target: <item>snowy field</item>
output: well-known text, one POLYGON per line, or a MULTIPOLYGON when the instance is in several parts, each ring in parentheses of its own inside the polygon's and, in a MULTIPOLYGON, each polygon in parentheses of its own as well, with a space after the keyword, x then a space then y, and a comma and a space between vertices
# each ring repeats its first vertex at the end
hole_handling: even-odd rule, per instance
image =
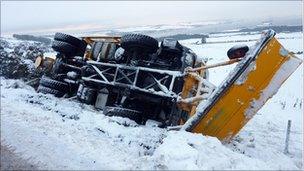
MULTIPOLYGON (((151 124, 143 126, 125 118, 103 116, 102 111, 97 111, 91 106, 81 104, 73 100, 53 97, 53 96, 36 93, 33 88, 18 80, 9 80, 1 78, 1 143, 14 148, 21 157, 30 161, 40 169, 134 169, 171 169, 178 170, 183 169, 216 170, 231 169, 244 170, 248 169, 253 170, 302 170, 303 126, 303 63, 283 85, 277 94, 271 99, 266 104, 229 144, 222 144, 216 138, 180 131, 169 131, 155 127, 151 124), (288 119, 292 121, 288 155, 283 153, 287 123, 288 119)), ((199 39, 188 39, 180 42, 190 48, 203 58, 208 58, 208 65, 219 61, 227 60, 226 51, 236 43, 209 44, 199 45, 195 44, 199 39)), ((278 40, 288 49, 294 51, 303 51, 303 33, 286 33, 277 35, 277 37, 295 37, 291 39, 282 39, 278 40)), ((210 81, 217 85, 227 76, 233 65, 210 70, 210 81)), ((259 38, 259 34, 244 36, 227 34, 227 36, 219 35, 209 39, 217 41, 259 38)), ((251 45, 255 42, 246 42, 247 45, 251 45)), ((303 54, 297 56, 303 59, 303 54)))

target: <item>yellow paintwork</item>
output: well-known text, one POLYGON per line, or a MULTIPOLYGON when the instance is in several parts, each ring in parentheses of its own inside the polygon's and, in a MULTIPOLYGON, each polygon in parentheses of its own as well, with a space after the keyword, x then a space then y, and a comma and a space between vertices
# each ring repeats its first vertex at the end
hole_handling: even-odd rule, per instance
MULTIPOLYGON (((200 81, 202 78, 206 79, 207 75, 205 70, 201 70, 199 71, 191 72, 187 73, 184 77, 184 83, 180 98, 185 99, 193 97, 200 95, 199 91, 200 81)), ((196 102, 186 103, 178 102, 178 107, 183 110, 187 112, 188 116, 188 117, 192 117, 196 112, 196 109, 199 103, 199 101, 194 101, 196 102)), ((182 125, 186 122, 186 121, 182 119, 180 121, 181 126, 182 125)), ((201 67, 206 65, 203 63, 201 63, 201 67)))
MULTIPOLYGON (((218 138, 223 141, 229 140, 232 137, 239 132, 242 128, 252 117, 246 119, 245 114, 246 110, 250 107, 252 99, 259 99, 262 90, 264 90, 269 84, 275 74, 285 62, 291 58, 296 58, 295 56, 290 54, 290 52, 287 56, 283 56, 279 53, 282 47, 280 43, 273 37, 262 50, 259 54, 256 59, 256 68, 250 71, 245 82, 241 85, 233 84, 229 89, 215 104, 211 109, 201 120, 191 132, 201 133, 205 135, 213 136, 218 138)), ((269 99, 270 97, 266 98, 269 99)))

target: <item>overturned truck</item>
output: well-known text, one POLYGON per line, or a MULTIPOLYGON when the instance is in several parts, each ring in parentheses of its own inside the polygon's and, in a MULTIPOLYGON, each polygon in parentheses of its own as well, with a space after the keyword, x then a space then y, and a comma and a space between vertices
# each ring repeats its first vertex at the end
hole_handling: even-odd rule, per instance
POLYGON ((84 37, 78 38, 62 33, 55 33, 52 47, 57 53, 55 57, 45 56, 38 57, 36 61, 36 67, 45 72, 37 89, 38 92, 53 94, 58 97, 76 97, 80 102, 92 105, 102 110, 105 115, 112 116, 128 117, 140 124, 144 124, 149 120, 157 121, 159 127, 165 127, 169 129, 190 131, 216 137, 223 141, 229 141, 256 113, 277 91, 282 84, 296 69, 303 62, 292 53, 286 50, 276 39, 274 30, 263 31, 261 38, 252 47, 242 46, 232 47, 228 52, 229 61, 209 66, 202 62, 192 50, 182 45, 177 40, 165 39, 159 44, 154 38, 145 35, 135 34, 129 34, 122 36, 112 36, 84 37), (208 81, 208 68, 229 64, 239 62, 221 85, 216 87, 208 81))

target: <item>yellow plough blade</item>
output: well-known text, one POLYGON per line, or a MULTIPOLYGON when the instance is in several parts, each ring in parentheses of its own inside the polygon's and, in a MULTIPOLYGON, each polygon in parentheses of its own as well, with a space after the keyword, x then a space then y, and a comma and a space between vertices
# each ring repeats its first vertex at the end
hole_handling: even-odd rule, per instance
POLYGON ((302 62, 302 60, 286 50, 278 41, 274 36, 275 32, 269 29, 249 52, 229 75, 225 81, 215 90, 211 96, 197 111, 182 127, 182 129, 193 132, 216 137, 224 142, 229 140, 239 132, 244 126, 257 112, 278 90, 284 82, 297 68, 302 62))

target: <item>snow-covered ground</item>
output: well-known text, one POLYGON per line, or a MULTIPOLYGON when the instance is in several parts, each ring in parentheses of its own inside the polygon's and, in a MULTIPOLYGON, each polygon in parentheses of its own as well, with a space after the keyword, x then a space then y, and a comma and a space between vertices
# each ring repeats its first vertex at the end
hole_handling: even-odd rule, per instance
MULTIPOLYGON (((222 144, 216 138, 180 131, 169 131, 148 125, 143 126, 125 118, 103 116, 102 111, 97 111, 91 106, 81 104, 71 99, 56 98, 50 95, 36 93, 34 89, 17 80, 9 80, 1 78, 1 143, 13 147, 23 158, 28 159, 40 169, 145 169, 149 170, 154 169, 199 169, 214 170, 231 169, 244 170, 248 169, 261 170, 269 169, 274 170, 298 170, 302 169, 303 123, 303 63, 297 70, 283 85, 279 91, 258 113, 229 144, 222 144), (287 123, 288 119, 292 120, 289 149, 288 155, 283 153, 287 123)), ((227 59, 226 52, 234 43, 196 45, 197 38, 181 41, 181 43, 193 49, 200 57, 209 58, 208 64, 219 62, 227 59)), ((303 33, 288 33, 276 36, 292 37, 296 39, 281 39, 280 41, 287 49, 298 52, 303 50, 303 33)), ((233 66, 210 69, 210 81, 217 85, 225 78, 233 66)), ((234 39, 233 34, 228 37, 216 38, 222 40, 234 39)), ((252 39, 249 37, 243 35, 242 39, 252 39)), ((254 42, 245 43, 251 46, 254 42)))
POLYGON ((165 30, 182 29, 188 29, 193 28, 198 26, 215 25, 221 23, 218 21, 208 21, 206 22, 185 22, 172 25, 149 25, 136 27, 132 27, 122 28, 114 29, 114 31, 123 32, 128 32, 145 31, 160 31, 165 30))

